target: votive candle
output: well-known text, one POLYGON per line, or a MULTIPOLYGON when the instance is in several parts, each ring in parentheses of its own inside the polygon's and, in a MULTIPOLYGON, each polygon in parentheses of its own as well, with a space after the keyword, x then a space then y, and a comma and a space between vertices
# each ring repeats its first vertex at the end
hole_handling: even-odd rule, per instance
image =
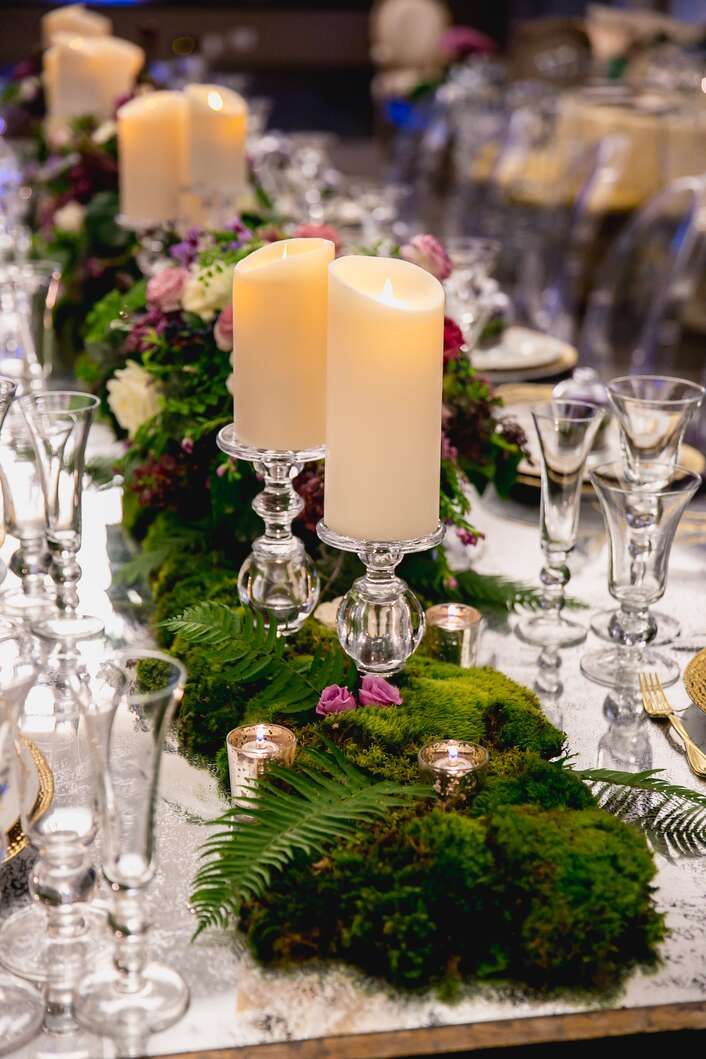
POLYGON ((244 258, 235 266, 233 288, 234 346, 237 362, 234 383, 235 423, 239 440, 256 448, 289 451, 303 450, 321 446, 325 438, 325 387, 328 266, 336 254, 333 242, 323 239, 296 238, 270 243, 244 258))
POLYGON ((334 532, 356 539, 382 542, 417 539, 432 533, 439 524, 439 502, 443 351, 444 292, 438 280, 418 266, 402 260, 352 255, 339 258, 329 267, 329 309, 327 373, 325 524, 334 532))
POLYGON ((120 209, 125 222, 132 225, 159 224, 176 220, 179 213, 179 199, 183 176, 185 142, 186 104, 184 94, 165 90, 146 94, 130 101, 120 108, 117 114, 120 182, 120 209))
POLYGON ((474 666, 477 660, 482 624, 482 617, 478 610, 466 604, 451 602, 430 606, 426 612, 427 627, 426 632, 426 640, 434 657, 467 668, 474 666))
POLYGON ((478 787, 489 761, 489 753, 483 746, 465 741, 447 739, 428 744, 419 751, 418 760, 422 773, 429 776, 437 793, 443 798, 469 794, 478 787))
POLYGON ((247 808, 247 802, 242 801, 244 796, 252 795, 256 787, 258 778, 263 775, 270 763, 279 762, 285 765, 293 764, 296 752, 296 737, 292 731, 281 725, 260 723, 262 724, 242 726, 229 732, 226 738, 231 792, 235 804, 247 808))

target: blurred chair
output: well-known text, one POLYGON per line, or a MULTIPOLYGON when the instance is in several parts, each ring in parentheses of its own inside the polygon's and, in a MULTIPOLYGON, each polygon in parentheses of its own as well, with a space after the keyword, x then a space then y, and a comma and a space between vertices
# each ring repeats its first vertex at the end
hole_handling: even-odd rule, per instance
POLYGON ((675 370, 698 377, 703 373, 703 346, 690 363, 676 360, 682 334, 685 309, 702 279, 706 265, 706 175, 675 180, 636 212, 608 252, 599 270, 598 279, 590 295, 579 341, 581 362, 594 367, 603 378, 626 372, 654 372, 668 374, 675 370))

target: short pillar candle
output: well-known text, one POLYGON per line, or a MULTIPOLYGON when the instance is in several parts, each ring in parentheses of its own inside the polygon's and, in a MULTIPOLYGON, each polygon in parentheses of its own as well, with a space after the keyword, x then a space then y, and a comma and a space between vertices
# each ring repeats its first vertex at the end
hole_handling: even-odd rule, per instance
POLYGON ((172 222, 178 218, 180 195, 183 178, 186 118, 186 102, 182 93, 173 91, 157 91, 131 100, 119 109, 117 117, 119 154, 120 208, 124 223, 135 227, 172 222))

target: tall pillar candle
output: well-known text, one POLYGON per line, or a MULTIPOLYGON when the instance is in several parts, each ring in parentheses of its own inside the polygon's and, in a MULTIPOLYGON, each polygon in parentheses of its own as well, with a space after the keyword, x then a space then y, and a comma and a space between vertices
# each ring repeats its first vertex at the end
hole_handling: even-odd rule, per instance
POLYGON ((349 255, 334 262, 329 269, 325 502, 325 522, 329 529, 345 536, 370 541, 412 540, 428 535, 439 525, 439 504, 442 392, 444 292, 438 280, 416 265, 400 260, 349 255))
POLYGON ((120 180, 120 211, 126 223, 137 226, 154 223, 158 224, 176 220, 179 214, 179 199, 183 176, 186 112, 186 103, 182 93, 173 91, 157 91, 134 99, 121 107, 118 113, 119 176, 120 180))
POLYGON ((46 47, 53 43, 58 34, 68 34, 85 37, 108 36, 112 34, 113 25, 110 19, 102 14, 86 9, 83 4, 78 3, 51 10, 41 17, 42 44, 46 47))
POLYGON ((247 127, 247 106, 245 100, 234 91, 217 85, 189 84, 184 89, 188 109, 187 132, 187 182, 193 190, 207 196, 229 197, 233 199, 234 213, 245 186, 246 172, 245 144, 247 127))
POLYGON ((266 245, 239 262, 234 269, 233 303, 235 366, 235 408, 236 430, 240 441, 257 448, 299 451, 323 445, 325 435, 325 385, 328 267, 335 254, 334 244, 328 240, 303 238, 284 240, 266 245))
POLYGON ((145 56, 142 49, 129 41, 111 37, 86 38, 73 36, 59 36, 43 56, 43 76, 49 118, 55 124, 88 114, 105 120, 114 114, 116 99, 132 91, 138 74, 144 63, 145 56))

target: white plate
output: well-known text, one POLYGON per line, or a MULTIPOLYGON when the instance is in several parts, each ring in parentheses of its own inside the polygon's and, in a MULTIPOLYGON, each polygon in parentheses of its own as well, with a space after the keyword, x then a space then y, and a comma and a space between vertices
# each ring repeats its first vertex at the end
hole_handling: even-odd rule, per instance
MULTIPOLYGON (((23 743, 20 752, 24 767, 28 770, 29 780, 25 794, 25 810, 28 814, 35 805, 40 791, 40 779, 29 747, 23 743)), ((10 788, 0 802, 0 827, 6 834, 13 827, 20 815, 19 792, 15 784, 11 784, 10 788)))
POLYGON ((479 372, 516 371, 544 367, 561 359, 571 347, 559 339, 528 328, 514 325, 505 329, 498 344, 489 348, 471 350, 471 363, 479 372))

